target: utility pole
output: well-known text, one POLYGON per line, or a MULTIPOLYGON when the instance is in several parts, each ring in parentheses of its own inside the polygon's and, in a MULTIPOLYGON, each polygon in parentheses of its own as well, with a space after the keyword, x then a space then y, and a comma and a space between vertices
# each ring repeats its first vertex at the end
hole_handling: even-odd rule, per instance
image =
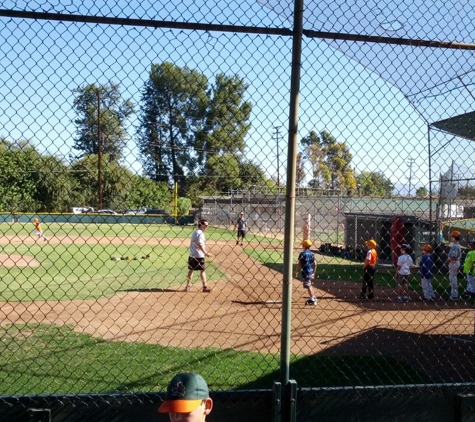
POLYGON ((411 157, 408 158, 408 163, 407 163, 409 167, 409 187, 408 196, 411 196, 411 191, 412 173, 412 166, 415 162, 415 159, 411 157))
POLYGON ((101 119, 100 110, 100 93, 98 88, 97 93, 97 121, 98 153, 98 201, 99 209, 103 209, 102 186, 102 163, 101 165, 102 157, 102 139, 101 122, 100 117, 101 119))
POLYGON ((280 126, 275 126, 274 129, 275 129, 276 143, 276 149, 277 169, 277 186, 280 187, 280 172, 279 153, 279 134, 280 126))

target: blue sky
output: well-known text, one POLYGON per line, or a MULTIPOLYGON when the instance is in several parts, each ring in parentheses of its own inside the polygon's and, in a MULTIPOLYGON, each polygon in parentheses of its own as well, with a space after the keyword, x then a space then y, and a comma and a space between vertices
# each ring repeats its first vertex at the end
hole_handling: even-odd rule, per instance
MULTIPOLYGON (((246 155, 267 170, 270 177, 277 174, 275 127, 280 126, 280 175, 285 174, 291 56, 291 39, 285 37, 141 28, 12 19, 1 18, 0 23, 0 135, 12 140, 28 139, 52 154, 68 156, 71 152, 72 140, 75 133, 73 103, 74 91, 78 86, 90 83, 105 83, 109 80, 120 83, 124 98, 130 98, 138 105, 142 88, 151 64, 166 61, 200 70, 212 81, 218 72, 243 76, 249 85, 247 99, 253 103, 252 129, 248 137, 246 155)), ((427 132, 426 122, 397 88, 320 40, 304 39, 303 47, 299 137, 306 136, 310 130, 327 130, 340 141, 347 142, 354 157, 353 166, 357 171, 381 171, 395 183, 407 186, 409 173, 408 160, 413 157, 412 187, 428 184, 427 132)), ((243 3, 227 3, 227 7, 236 12, 234 23, 243 25, 252 22, 261 26, 290 26, 284 19, 252 2, 245 8, 243 3)), ((456 138, 434 157, 433 174, 445 171, 450 161, 472 151, 472 143, 456 138)), ((189 19, 211 21, 216 10, 207 3, 198 8, 182 9, 179 2, 177 8, 166 11, 170 19, 189 19)), ((141 171, 134 139, 136 120, 132 120, 129 129, 130 139, 124 162, 136 172, 141 171)), ((433 152, 449 141, 448 136, 432 133, 433 152)), ((144 1, 139 8, 147 18, 153 18, 151 10, 144 1)), ((219 23, 232 23, 224 12, 218 14, 219 23)), ((91 11, 98 10, 102 3, 91 3, 91 11)))

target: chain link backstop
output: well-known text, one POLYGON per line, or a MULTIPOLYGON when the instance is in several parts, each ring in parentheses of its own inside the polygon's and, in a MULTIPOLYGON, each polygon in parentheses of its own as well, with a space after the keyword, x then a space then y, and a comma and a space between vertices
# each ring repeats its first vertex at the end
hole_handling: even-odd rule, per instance
POLYGON ((470 240, 474 237, 475 188, 472 161, 474 132, 473 105, 472 11, 463 6, 432 11, 430 7, 388 2, 306 2, 303 11, 303 26, 298 28, 299 2, 99 2, 3 1, 0 10, 0 86, 1 368, 2 420, 167 420, 155 411, 172 376, 186 369, 201 373, 208 382, 216 404, 208 420, 397 420, 404 411, 418 420, 461 420, 473 410, 475 298, 470 240), (206 272, 188 270, 191 236, 200 220, 206 219, 206 272), (317 264, 314 282, 306 288, 296 267, 304 239, 310 239, 317 264), (374 240, 379 257, 372 288, 362 289, 369 240, 374 240), (407 277, 395 277, 403 243, 413 263, 407 277), (448 265, 457 230, 462 254, 448 265), (430 275, 420 263, 423 256, 434 259, 430 275), (455 276, 449 268, 461 266, 455 276))

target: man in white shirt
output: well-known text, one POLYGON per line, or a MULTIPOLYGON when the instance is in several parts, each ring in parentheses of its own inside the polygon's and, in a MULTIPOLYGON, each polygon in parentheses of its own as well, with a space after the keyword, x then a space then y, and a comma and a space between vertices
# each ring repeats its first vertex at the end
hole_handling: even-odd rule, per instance
POLYGON ((208 221, 204 219, 201 219, 198 224, 198 229, 193 232, 190 244, 190 252, 188 262, 188 269, 187 284, 185 288, 185 292, 191 290, 192 280, 194 271, 200 271, 200 275, 202 284, 202 291, 206 293, 211 292, 211 288, 207 287, 207 282, 205 261, 205 257, 211 257, 211 254, 207 252, 206 247, 205 231, 206 231, 209 225, 208 221))

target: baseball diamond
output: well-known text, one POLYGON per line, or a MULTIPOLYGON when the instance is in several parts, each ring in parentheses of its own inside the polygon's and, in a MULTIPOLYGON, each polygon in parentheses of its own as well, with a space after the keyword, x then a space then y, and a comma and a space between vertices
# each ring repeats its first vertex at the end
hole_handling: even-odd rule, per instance
MULTIPOLYGON (((3 317, 0 325, 37 322, 62 325, 69 324, 77 331, 106 339, 181 347, 212 347, 251 351, 278 353, 280 349, 282 299, 281 292, 282 274, 253 259, 241 248, 236 248, 228 242, 208 240, 209 248, 217 252, 212 260, 226 275, 214 282, 212 294, 203 295, 197 285, 189 292, 185 292, 182 285, 147 291, 132 290, 118 292, 111 297, 87 300, 59 301, 9 302, 2 304, 3 317), (203 337, 202 332, 211 332, 203 337)), ((460 343, 457 348, 448 349, 447 344, 458 338, 469 338, 473 333, 473 306, 460 302, 448 305, 443 301, 428 303, 418 300, 416 292, 410 304, 393 303, 394 291, 390 288, 375 287, 375 301, 363 302, 357 299, 360 285, 339 280, 318 280, 314 283, 318 303, 316 307, 304 307, 305 294, 298 279, 293 281, 292 353, 339 355, 393 354, 395 341, 405 346, 398 348, 397 357, 428 373, 444 377, 449 369, 442 364, 450 357, 452 364, 464 367, 447 375, 453 381, 461 381, 464 373, 475 377, 475 369, 470 365, 463 366, 465 361, 463 355, 470 350, 470 341, 460 343), (438 349, 438 359, 428 360, 418 358, 432 352, 438 349), (304 313, 305 325, 295 316, 304 313)), ((49 244, 79 244, 83 243, 157 245, 187 246, 188 239, 127 238, 109 237, 52 236, 49 244)), ((31 237, 11 236, 0 239, 2 244, 20 242, 26 244, 34 242, 31 237)), ((265 248, 257 242, 249 246, 257 250, 265 248)))

